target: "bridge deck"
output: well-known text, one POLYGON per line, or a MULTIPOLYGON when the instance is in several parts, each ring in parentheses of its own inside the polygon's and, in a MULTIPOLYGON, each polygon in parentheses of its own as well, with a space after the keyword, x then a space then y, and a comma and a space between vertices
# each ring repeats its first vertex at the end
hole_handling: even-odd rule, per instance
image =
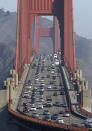
MULTIPOLYGON (((66 110, 67 108, 68 110, 68 106, 66 98, 65 90, 64 85, 59 67, 55 65, 55 59, 52 57, 42 57, 38 56, 40 57, 35 57, 31 67, 30 68, 26 82, 24 88, 23 87, 21 98, 19 102, 18 111, 22 113, 31 117, 34 117, 33 115, 34 112, 38 115, 36 117, 39 119, 49 120, 53 122, 57 122, 57 119, 54 120, 50 118, 54 115, 52 114, 58 114, 58 118, 62 119, 64 122, 64 124, 69 125, 69 124, 78 126, 83 127, 83 119, 77 117, 70 113, 70 116, 68 117, 65 116, 66 110), (44 115, 44 110, 48 110, 49 112, 49 116, 48 118, 44 117, 47 115, 44 115), (41 109, 37 109, 39 105, 39 103, 43 105, 43 108, 41 109), (59 102, 59 105, 55 105, 56 102, 59 102), (51 101, 47 100, 47 98, 49 99, 50 97, 51 101), (53 105, 50 107, 49 103, 53 105), (31 108, 32 106, 35 107, 34 109, 31 108), (31 86, 32 87, 28 89, 29 86, 31 86), (62 112, 61 114, 59 113, 62 112), (35 110, 33 111, 31 110, 35 110), (30 93, 27 93, 28 92, 30 93)), ((75 99, 74 103, 77 103, 75 99)))

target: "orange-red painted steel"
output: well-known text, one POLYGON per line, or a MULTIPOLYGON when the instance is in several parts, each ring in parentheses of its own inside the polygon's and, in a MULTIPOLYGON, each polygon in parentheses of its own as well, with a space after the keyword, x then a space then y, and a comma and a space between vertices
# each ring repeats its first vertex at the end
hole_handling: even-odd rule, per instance
POLYGON ((55 15, 54 18, 53 27, 51 28, 41 28, 39 22, 39 16, 35 16, 35 17, 34 21, 35 19, 34 26, 34 50, 36 55, 38 55, 40 51, 40 37, 52 37, 52 38, 54 45, 53 44, 54 48, 54 52, 56 52, 60 49, 59 36, 59 26, 58 21, 55 15), (53 29, 54 31, 55 32, 52 31, 53 29))
POLYGON ((42 124, 42 125, 46 126, 50 127, 49 126, 57 128, 61 129, 60 128, 62 129, 60 130, 65 129, 75 131, 89 131, 89 129, 87 128, 79 127, 75 127, 70 125, 60 124, 53 122, 46 121, 35 118, 30 117, 26 115, 21 114, 23 113, 14 112, 11 108, 9 104, 8 108, 9 112, 13 115, 26 121, 29 121, 33 123, 33 122, 36 123, 42 124))
POLYGON ((76 70, 76 64, 75 51, 75 47, 74 34, 74 30, 73 15, 73 0, 64 0, 64 57, 65 63, 69 70, 69 72, 74 73, 76 70))
POLYGON ((34 32, 34 49, 37 55, 39 54, 39 50, 40 46, 39 48, 40 44, 40 40, 39 31, 40 27, 39 20, 39 16, 35 16, 35 20, 34 29, 35 27, 34 32))
POLYGON ((47 36, 46 37, 52 36, 52 31, 51 33, 52 28, 40 28, 39 32, 40 36, 41 37, 47 36))
MULTIPOLYGON (((64 23, 62 26, 64 26, 64 43, 62 43, 64 46, 64 58, 65 64, 67 67, 70 73, 74 73, 76 70, 76 66, 75 49, 74 32, 73 14, 73 0, 64 0, 64 9, 63 12, 58 12, 58 14, 56 13, 53 10, 53 5, 55 6, 60 6, 59 4, 61 4, 61 8, 63 3, 63 0, 62 3, 58 3, 59 2, 62 2, 60 0, 18 0, 18 8, 17 25, 17 34, 16 51, 16 55, 15 68, 19 75, 20 77, 23 70, 24 64, 29 64, 30 62, 30 58, 32 54, 32 26, 33 20, 35 16, 44 15, 56 15, 54 16, 58 18, 60 17, 61 19, 63 13, 64 15, 64 23), (54 4, 56 1, 57 3, 56 5, 54 5, 54 4), (58 17, 56 16, 58 15, 58 17)), ((58 29, 57 29, 59 26, 61 22, 59 18, 58 21, 58 22, 56 21, 57 24, 54 25, 55 27, 55 47, 55 51, 57 50, 58 46, 58 41, 57 37, 58 37, 56 32, 58 32, 58 29), (59 23, 59 25, 58 24, 59 23)), ((40 41, 40 36, 36 39, 39 41, 40 41)), ((57 9, 58 7, 55 8, 57 12, 57 9)), ((61 26, 60 28, 61 31, 61 26)), ((35 44, 37 43, 36 41, 35 44)), ((39 49, 39 44, 38 47, 39 49)))
POLYGON ((54 18, 54 35, 55 33, 54 38, 54 51, 55 53, 60 49, 59 44, 60 46, 59 39, 59 25, 56 15, 54 18))

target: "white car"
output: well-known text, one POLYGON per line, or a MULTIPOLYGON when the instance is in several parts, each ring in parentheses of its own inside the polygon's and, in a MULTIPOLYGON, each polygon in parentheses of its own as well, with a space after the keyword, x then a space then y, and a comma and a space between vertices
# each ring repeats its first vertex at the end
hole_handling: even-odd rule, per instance
POLYGON ((50 72, 53 74, 56 72, 52 71, 50 72))
POLYGON ((56 64, 52 64, 53 68, 55 65, 56 64))
POLYGON ((38 90, 40 91, 40 92, 45 90, 42 88, 38 90))
POLYGON ((30 111, 36 111, 36 107, 32 106, 30 109, 30 111))
POLYGON ((43 105, 42 104, 38 104, 37 107, 37 109, 43 109, 43 105))
POLYGON ((56 121, 57 123, 64 124, 64 120, 60 118, 57 118, 56 121))
POLYGON ((37 90, 38 88, 37 87, 33 87, 33 89, 37 90))
POLYGON ((40 81, 44 82, 44 79, 40 79, 40 81))
POLYGON ((48 85, 47 89, 51 89, 53 87, 49 86, 48 85))
POLYGON ((40 79, 38 78, 34 79, 37 81, 40 79))
POLYGON ((59 65, 59 61, 55 61, 55 65, 59 65))
POLYGON ((57 54, 54 54, 54 58, 57 58, 57 54))
POLYGON ((40 84, 43 86, 46 84, 42 83, 40 84))
POLYGON ((69 117, 70 115, 70 114, 66 112, 67 113, 64 113, 65 118, 66 117, 69 117))
POLYGON ((25 86, 25 88, 31 89, 33 87, 31 86, 25 86))

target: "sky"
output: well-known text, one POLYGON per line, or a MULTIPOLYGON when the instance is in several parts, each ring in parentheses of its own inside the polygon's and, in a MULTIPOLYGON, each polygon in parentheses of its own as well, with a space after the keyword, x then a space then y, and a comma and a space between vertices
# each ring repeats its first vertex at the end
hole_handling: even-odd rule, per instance
MULTIPOLYGON (((85 37, 88 38, 92 39, 92 0, 74 0, 74 24, 75 32, 80 35, 85 37)), ((13 12, 16 11, 17 11, 17 0, 0 0, 0 8, 4 8, 5 10, 9 10, 13 12)))

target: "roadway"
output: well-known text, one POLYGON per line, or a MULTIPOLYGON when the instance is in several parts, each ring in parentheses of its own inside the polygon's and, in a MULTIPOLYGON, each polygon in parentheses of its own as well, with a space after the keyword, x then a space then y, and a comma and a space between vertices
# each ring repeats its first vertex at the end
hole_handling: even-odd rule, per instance
POLYGON ((57 114, 58 117, 56 118, 61 118, 59 119, 63 120, 64 124, 69 125, 69 124, 82 127, 83 125, 84 127, 83 121, 84 120, 80 118, 73 115, 68 111, 69 116, 65 116, 65 113, 66 115, 68 109, 66 97, 64 86, 61 74, 59 67, 59 65, 55 65, 55 60, 59 59, 58 57, 57 59, 52 56, 38 56, 36 57, 35 57, 33 62, 30 68, 26 82, 24 87, 22 91, 21 98, 19 103, 18 110, 28 116, 33 117, 33 113, 35 112, 37 115, 35 116, 39 119, 44 119, 50 121, 57 122, 57 119, 54 120, 50 118, 52 118, 53 114, 57 114), (48 110, 49 114, 48 113, 49 117, 48 119, 45 119, 44 110, 48 110), (42 110, 41 108, 39 109, 37 108, 39 104, 44 106, 43 107, 42 110), (35 107, 34 111, 32 111, 31 110, 31 106, 35 107), (59 105, 55 105, 56 102, 60 104, 59 105), (48 107, 49 103, 51 105, 48 107), (30 87, 30 88, 27 87, 31 86, 30 87), (49 99, 51 100, 48 100, 49 99))

